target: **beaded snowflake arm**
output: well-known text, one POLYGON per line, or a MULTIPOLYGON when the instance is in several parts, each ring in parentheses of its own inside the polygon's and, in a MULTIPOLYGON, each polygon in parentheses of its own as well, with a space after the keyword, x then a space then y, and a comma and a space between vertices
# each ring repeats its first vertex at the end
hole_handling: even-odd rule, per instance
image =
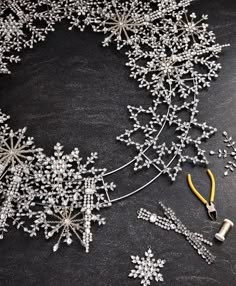
POLYGON ((224 144, 225 144, 227 149, 219 149, 216 151, 211 150, 210 153, 211 156, 218 155, 216 156, 220 159, 225 159, 227 158, 228 160, 225 166, 224 176, 228 176, 230 172, 234 172, 234 171, 236 167, 236 148, 235 146, 236 142, 232 139, 234 138, 227 133, 229 132, 224 131, 222 135, 223 135, 224 139, 224 144))
POLYGON ((25 209, 30 206, 32 198, 35 196, 35 191, 32 178, 33 176, 33 171, 35 167, 35 163, 36 163, 34 159, 30 160, 25 165, 17 164, 14 168, 9 171, 5 172, 1 179, 0 184, 0 199, 1 203, 0 214, 0 239, 3 239, 5 231, 7 232, 11 222, 13 222, 19 216, 18 201, 20 200, 22 203, 21 208, 25 209))
POLYGON ((6 1, 1 1, 0 6, 0 38, 1 42, 0 49, 0 73, 4 73, 9 74, 8 63, 19 62, 21 58, 14 52, 19 52, 23 49, 28 48, 33 48, 36 42, 45 41, 46 37, 49 32, 54 31, 55 24, 65 18, 65 14, 67 14, 67 1, 62 0, 56 1, 49 1, 45 0, 35 1, 22 1, 8 0, 6 1))

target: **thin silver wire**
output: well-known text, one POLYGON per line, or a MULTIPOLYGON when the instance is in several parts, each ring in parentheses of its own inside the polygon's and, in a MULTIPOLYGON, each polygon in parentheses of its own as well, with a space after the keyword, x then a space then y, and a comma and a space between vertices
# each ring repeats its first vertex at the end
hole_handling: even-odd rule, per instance
MULTIPOLYGON (((110 200, 111 204, 112 203, 122 200, 131 196, 139 192, 145 188, 153 183, 164 171, 164 169, 158 173, 158 174, 145 184, 137 189, 127 194, 117 198, 110 200)), ((167 165, 167 169, 175 159, 177 155, 176 153, 172 158, 167 165)), ((184 138, 186 138, 187 137, 189 132, 191 128, 189 124, 189 127, 184 138)), ((144 151, 145 152, 149 149, 151 145, 144 151)), ((194 94, 194 101, 196 98, 196 94, 194 94)), ((145 157, 149 159, 145 154, 143 154, 145 157)), ((156 165, 154 167, 159 169, 156 165)), ((169 114, 169 108, 168 110, 168 114, 167 117, 169 114)), ((195 117, 195 116, 191 119, 193 120, 195 117)), ((131 160, 134 161, 135 159, 131 160)), ((158 138, 158 136, 155 137, 158 138)), ((163 130, 164 126, 162 129, 163 130)), ((165 122, 166 124, 166 121, 165 122)), ((109 197, 108 198, 109 200, 109 197)))
MULTIPOLYGON (((168 115, 169 117, 170 108, 169 106, 166 114, 166 118, 165 121, 164 121, 162 126, 155 138, 153 142, 143 151, 143 153, 147 152, 149 149, 154 143, 154 141, 156 141, 160 135, 164 128, 167 121, 168 115)), ((113 174, 127 167, 135 161, 135 158, 132 159, 132 160, 121 166, 116 169, 113 170, 104 174, 103 177, 105 177, 113 174)))

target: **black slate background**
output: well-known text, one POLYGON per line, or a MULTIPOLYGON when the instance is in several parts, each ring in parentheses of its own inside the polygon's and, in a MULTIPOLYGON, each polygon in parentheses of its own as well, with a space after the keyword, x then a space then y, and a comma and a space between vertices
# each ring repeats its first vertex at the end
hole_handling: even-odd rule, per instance
MULTIPOLYGON (((52 251, 54 240, 44 241, 42 236, 32 240, 25 234, 12 228, 0 244, 0 286, 27 286, 31 285, 64 286, 126 286, 139 285, 139 281, 128 279, 128 274, 132 266, 129 256, 133 254, 143 255, 148 246, 152 246, 155 256, 166 259, 167 263, 162 271, 165 281, 162 285, 218 285, 231 286, 236 285, 236 251, 235 228, 231 232, 224 244, 217 243, 213 238, 224 218, 229 218, 236 222, 236 200, 235 173, 224 179, 223 174, 224 162, 210 156, 210 167, 216 175, 217 185, 216 203, 219 217, 215 224, 209 220, 203 207, 190 191, 186 183, 186 173, 190 171, 193 175, 197 186, 204 194, 208 196, 209 184, 205 166, 194 167, 187 164, 175 183, 171 184, 167 177, 162 177, 143 191, 133 197, 115 204, 103 213, 107 220, 107 225, 94 229, 94 241, 91 246, 91 253, 87 255, 76 240, 70 248, 63 244, 55 255, 52 251), (153 211, 161 213, 157 203, 161 200, 174 209, 181 220, 192 230, 203 233, 215 243, 211 250, 217 257, 216 264, 209 266, 198 256, 184 238, 174 233, 165 231, 136 219, 136 211, 141 207, 145 207, 153 211)), ((76 30, 69 32, 66 23, 62 23, 57 26, 56 32, 49 35, 47 41, 36 46, 34 50, 26 51, 22 54, 22 63, 14 66, 12 76, 0 76, 0 105, 4 111, 11 115, 11 124, 13 128, 28 126, 28 134, 35 137, 36 142, 50 154, 55 143, 60 141, 68 153, 73 147, 78 146, 83 157, 94 151, 98 151, 100 156, 99 165, 105 166, 110 170, 126 162, 132 156, 133 152, 114 139, 129 126, 126 105, 148 104, 150 100, 145 90, 138 89, 136 82, 129 78, 129 71, 124 65, 126 57, 112 48, 101 48, 102 35, 94 34, 89 30, 81 33, 76 30)), ((223 147, 221 131, 226 130, 236 139, 236 103, 235 99, 236 87, 236 0, 195 0, 191 8, 198 14, 209 14, 210 28, 215 32, 220 43, 231 43, 231 47, 224 50, 220 60, 223 66, 219 79, 212 83, 211 89, 201 93, 199 119, 217 127, 219 131, 205 146, 207 151, 223 147)), ((124 194, 145 183, 154 174, 145 172, 135 175, 130 169, 108 179, 115 180, 118 186, 114 197, 124 194)))

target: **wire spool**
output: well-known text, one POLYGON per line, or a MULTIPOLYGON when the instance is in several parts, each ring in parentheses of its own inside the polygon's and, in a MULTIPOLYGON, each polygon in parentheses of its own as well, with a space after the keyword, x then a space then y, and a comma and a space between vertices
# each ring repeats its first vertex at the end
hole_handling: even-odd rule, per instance
POLYGON ((225 238, 228 233, 234 225, 234 224, 231 220, 227 219, 226 218, 223 222, 223 223, 218 233, 215 234, 215 238, 220 241, 223 242, 225 241, 225 238))

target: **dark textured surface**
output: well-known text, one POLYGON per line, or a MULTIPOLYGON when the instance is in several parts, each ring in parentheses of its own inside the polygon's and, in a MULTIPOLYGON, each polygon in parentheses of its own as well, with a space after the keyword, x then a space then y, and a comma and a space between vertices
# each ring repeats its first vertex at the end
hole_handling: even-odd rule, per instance
MULTIPOLYGON (((171 232, 167 232, 136 219, 137 208, 145 207, 158 213, 157 201, 161 200, 174 209, 179 217, 190 229, 204 233, 207 238, 212 239, 223 219, 227 217, 236 222, 236 206, 235 172, 223 180, 224 162, 210 157, 210 167, 216 175, 217 183, 216 202, 219 215, 218 223, 213 223, 208 219, 204 208, 188 189, 185 176, 190 169, 198 187, 207 195, 209 188, 209 183, 204 167, 194 167, 187 164, 175 183, 171 185, 167 177, 162 177, 145 190, 131 198, 115 204, 108 210, 103 213, 107 220, 107 225, 94 230, 94 239, 90 254, 86 254, 76 240, 71 247, 62 246, 55 255, 52 251, 53 240, 45 241, 40 237, 32 240, 25 234, 12 228, 0 244, 0 285, 13 286, 45 285, 50 286, 111 286, 139 285, 139 281, 128 279, 128 273, 132 266, 129 256, 133 254, 142 255, 150 244, 156 256, 167 260, 166 266, 162 271, 165 281, 163 285, 208 285, 217 285, 232 286, 236 285, 236 228, 232 230, 225 243, 221 244, 215 241, 211 251, 218 257, 216 263, 211 266, 207 265, 181 236, 171 232)), ((0 105, 4 111, 10 114, 12 118, 11 124, 15 129, 27 125, 29 134, 34 136, 38 144, 47 150, 48 155, 56 142, 60 141, 68 151, 77 145, 84 156, 93 151, 98 151, 100 156, 99 164, 112 169, 127 161, 133 153, 114 139, 128 126, 127 104, 136 105, 148 103, 150 99, 146 95, 144 90, 139 90, 135 81, 128 78, 129 72, 124 66, 125 57, 111 48, 102 48, 100 43, 103 36, 89 32, 68 31, 65 23, 58 25, 55 33, 49 35, 47 42, 37 45, 34 50, 24 52, 22 63, 14 68, 11 76, 0 77, 0 105)), ((219 131, 205 146, 207 150, 223 147, 221 131, 226 130, 236 139, 236 99, 236 0, 196 0, 193 5, 193 10, 200 14, 209 14, 210 28, 215 32, 220 43, 231 43, 231 48, 225 49, 220 61, 223 66, 219 79, 213 83, 210 89, 201 94, 199 119, 217 127, 219 131)), ((148 174, 135 175, 129 170, 117 176, 119 181, 117 193, 123 194, 146 182, 148 174)))

